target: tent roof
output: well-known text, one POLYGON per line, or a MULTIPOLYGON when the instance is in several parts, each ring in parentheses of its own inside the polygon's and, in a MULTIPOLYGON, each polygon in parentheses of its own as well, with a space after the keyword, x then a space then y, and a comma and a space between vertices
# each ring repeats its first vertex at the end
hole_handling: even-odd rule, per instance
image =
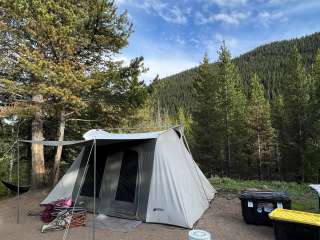
POLYGON ((45 140, 41 141, 35 140, 19 140, 19 142, 22 142, 34 144, 41 144, 46 146, 73 145, 85 145, 92 144, 93 140, 100 140, 98 144, 109 144, 127 141, 141 140, 152 139, 156 139, 163 133, 171 129, 179 132, 181 131, 180 126, 176 126, 167 130, 161 131, 150 132, 138 133, 132 133, 120 134, 110 133, 100 129, 93 129, 86 132, 83 136, 84 140, 62 141, 47 141, 45 140))
POLYGON ((155 139, 159 137, 164 131, 152 132, 138 133, 118 134, 110 133, 103 130, 96 129, 92 129, 85 133, 83 136, 85 140, 91 140, 95 139, 100 140, 136 140, 151 139, 155 139))

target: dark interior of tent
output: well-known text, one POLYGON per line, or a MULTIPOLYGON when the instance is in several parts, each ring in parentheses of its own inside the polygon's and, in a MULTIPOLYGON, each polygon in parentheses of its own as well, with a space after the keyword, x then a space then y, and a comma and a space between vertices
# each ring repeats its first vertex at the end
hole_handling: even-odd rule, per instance
MULTIPOLYGON (((109 155, 119 151, 123 152, 119 178, 115 198, 115 200, 123 201, 128 202, 134 202, 135 196, 136 185, 136 181, 138 174, 139 165, 138 161, 139 157, 139 154, 136 150, 129 149, 144 142, 146 140, 141 140, 139 141, 130 141, 106 145, 102 144, 98 144, 96 150, 96 197, 99 198, 100 190, 105 169, 107 163, 107 159, 109 155)), ((92 150, 88 164, 88 168, 87 173, 84 180, 80 195, 90 197, 94 197, 94 155, 92 150)), ((85 158, 81 163, 81 168, 85 168, 87 162, 85 158)), ((90 151, 92 146, 88 146, 86 151, 90 151)))

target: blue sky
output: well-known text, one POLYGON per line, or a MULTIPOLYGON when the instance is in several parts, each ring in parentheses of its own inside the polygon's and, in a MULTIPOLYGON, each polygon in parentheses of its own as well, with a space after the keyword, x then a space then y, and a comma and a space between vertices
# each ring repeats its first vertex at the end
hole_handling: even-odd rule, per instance
POLYGON ((148 83, 158 74, 164 77, 198 65, 206 51, 209 55, 210 60, 214 62, 217 58, 217 51, 223 39, 226 43, 234 57, 250 50, 262 44, 278 40, 294 38, 320 31, 320 0, 175 0, 115 0, 120 12, 128 9, 129 16, 134 25, 134 32, 130 37, 128 47, 123 50, 120 58, 126 62, 134 57, 141 56, 145 57, 145 64, 150 70, 141 77, 148 83))

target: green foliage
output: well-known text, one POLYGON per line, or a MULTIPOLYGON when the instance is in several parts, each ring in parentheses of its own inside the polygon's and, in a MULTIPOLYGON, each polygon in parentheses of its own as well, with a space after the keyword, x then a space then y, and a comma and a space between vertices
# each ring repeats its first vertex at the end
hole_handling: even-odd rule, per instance
POLYGON ((186 137, 189 141, 193 141, 192 130, 192 126, 193 122, 191 114, 187 114, 183 108, 181 106, 178 111, 177 125, 182 125, 184 129, 184 133, 186 137))
POLYGON ((247 117, 247 125, 249 136, 248 146, 249 150, 249 160, 248 158, 249 169, 248 174, 251 175, 255 172, 259 173, 252 176, 258 176, 261 180, 263 171, 262 168, 267 167, 273 163, 272 159, 272 155, 274 152, 274 143, 275 131, 272 126, 271 119, 271 112, 270 105, 268 101, 264 95, 264 88, 256 74, 254 74, 251 81, 251 87, 249 91, 249 95, 247 117), (257 169, 257 171, 253 170, 257 169))
POLYGON ((285 138, 282 139, 284 151, 288 153, 290 152, 294 154, 291 155, 290 164, 287 162, 283 163, 288 166, 287 169, 290 167, 293 172, 295 168, 300 170, 295 173, 296 177, 300 177, 304 182, 305 178, 305 154, 307 146, 307 141, 310 136, 309 108, 311 92, 310 78, 303 65, 301 56, 299 53, 297 48, 294 48, 289 62, 288 75, 288 80, 287 85, 283 92, 283 97, 284 109, 283 113, 284 125, 284 134, 285 138), (296 164, 292 161, 296 161, 296 164))
POLYGON ((207 58, 197 67, 154 82, 152 86, 155 90, 159 105, 168 112, 171 117, 176 118, 179 108, 183 108, 187 114, 191 113, 191 117, 193 121, 191 147, 200 166, 209 174, 226 174, 231 161, 231 176, 246 178, 255 178, 260 175, 264 178, 311 181, 315 181, 318 177, 320 144, 320 53, 317 49, 320 45, 320 33, 316 33, 299 39, 271 43, 257 48, 232 60, 226 51, 222 49, 218 63, 209 63, 207 58))
POLYGON ((217 85, 216 76, 209 71, 209 64, 208 57, 205 56, 202 63, 198 69, 198 74, 193 83, 196 97, 195 106, 192 113, 193 120, 192 129, 192 134, 195 140, 192 149, 195 157, 202 168, 206 168, 205 173, 209 175, 216 171, 222 171, 221 166, 218 162, 221 159, 219 150, 222 143, 220 138, 211 136, 216 134, 220 128, 219 123, 220 123, 216 115, 217 109, 217 85))
MULTIPOLYGON (((144 71, 143 58, 139 57, 134 59, 126 66, 123 61, 116 61, 115 58, 122 48, 127 46, 129 37, 132 32, 132 25, 128 19, 127 11, 119 14, 114 0, 103 1, 71 0, 64 1, 48 0, 32 0, 28 1, 0 0, 0 102, 2 106, 0 110, 0 117, 14 115, 19 115, 19 120, 36 119, 38 131, 42 133, 42 121, 44 121, 44 137, 48 139, 57 139, 56 133, 62 115, 67 124, 65 138, 70 139, 77 139, 82 138, 82 133, 89 128, 119 127, 127 121, 143 103, 146 97, 146 88, 144 83, 139 80, 140 73, 144 71)), ((51 168, 54 151, 46 150, 46 167, 51 168)), ((30 123, 25 129, 30 129, 30 123)), ((25 137, 30 140, 30 134, 25 137)), ((40 162, 34 161, 35 165, 40 162)))
POLYGON ((47 113, 54 113, 62 108, 66 111, 73 111, 74 115, 89 107, 96 106, 101 107, 98 112, 117 113, 124 108, 135 108, 141 103, 143 84, 137 78, 142 69, 142 58, 134 59, 128 67, 123 67, 121 62, 112 61, 114 54, 127 45, 127 41, 131 31, 131 24, 128 20, 126 12, 117 16, 117 9, 113 1, 53 1, 18 1, 1 1, 1 12, 0 47, 1 57, 7 60, 2 62, 2 93, 12 97, 7 102, 12 106, 21 106, 12 110, 16 112, 25 112, 28 108, 32 112, 33 103, 29 101, 32 95, 42 95, 43 101, 42 108, 47 108, 47 113), (100 99, 97 105, 96 99, 100 99))
POLYGON ((247 139, 245 127, 246 101, 239 72, 236 66, 232 63, 230 54, 228 50, 225 46, 222 46, 219 55, 217 75, 217 105, 218 115, 222 117, 219 124, 224 147, 224 162, 226 170, 225 171, 229 177, 232 173, 232 169, 238 169, 238 161, 234 161, 243 155, 244 148, 246 144, 247 139))
POLYGON ((194 82, 196 101, 194 109, 192 113, 194 122, 194 147, 195 155, 199 162, 206 170, 206 174, 213 174, 218 173, 231 175, 231 170, 235 167, 237 163, 236 159, 243 154, 246 141, 245 142, 246 135, 244 131, 245 127, 245 107, 246 99, 241 86, 240 76, 237 69, 231 61, 231 56, 227 49, 223 46, 219 53, 219 57, 217 73, 213 74, 210 70, 210 66, 207 56, 204 57, 203 63, 199 66, 198 77, 194 82))
MULTIPOLYGON (((297 39, 282 41, 278 41, 258 47, 255 49, 238 57, 233 59, 233 61, 238 68, 241 76, 246 93, 248 93, 252 76, 255 72, 259 77, 261 82, 265 88, 265 96, 269 99, 273 99, 276 95, 281 94, 283 89, 286 87, 287 73, 290 58, 293 47, 297 47, 302 57, 303 64, 309 70, 315 58, 316 53, 320 44, 320 33, 316 33, 311 35, 297 39)), ((197 77, 197 68, 193 68, 160 80, 164 83, 163 91, 159 92, 159 96, 162 104, 168 110, 171 115, 177 114, 177 110, 181 105, 188 113, 192 110, 195 104, 195 97, 193 89, 193 82, 197 77)), ((215 72, 217 71, 217 63, 211 63, 209 69, 210 71, 215 72)))

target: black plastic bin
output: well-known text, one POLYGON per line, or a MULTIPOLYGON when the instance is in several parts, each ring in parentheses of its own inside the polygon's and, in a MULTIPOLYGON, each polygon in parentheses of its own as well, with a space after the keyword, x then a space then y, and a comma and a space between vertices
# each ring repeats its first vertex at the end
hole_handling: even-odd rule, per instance
POLYGON ((299 224, 281 221, 274 221, 274 227, 275 239, 278 240, 320 240, 320 229, 319 227, 302 224, 299 224))
POLYGON ((243 220, 248 224, 263 225, 272 226, 272 222, 269 217, 268 214, 277 208, 291 209, 291 200, 287 194, 282 192, 262 191, 245 191, 241 193, 239 198, 241 201, 243 220))
POLYGON ((268 215, 272 219, 274 228, 275 239, 278 240, 320 240, 320 214, 297 211, 282 209, 277 209, 268 215))

